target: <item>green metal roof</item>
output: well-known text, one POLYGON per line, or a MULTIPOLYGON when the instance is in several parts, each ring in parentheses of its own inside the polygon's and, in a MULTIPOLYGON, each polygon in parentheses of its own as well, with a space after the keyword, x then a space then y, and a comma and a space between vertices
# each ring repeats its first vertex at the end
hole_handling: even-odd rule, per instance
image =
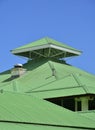
POLYGON ((88 118, 94 121, 95 121, 95 110, 92 110, 88 111, 84 111, 78 112, 79 114, 88 118))
POLYGON ((67 45, 52 39, 47 37, 41 39, 30 43, 15 49, 11 51, 13 54, 22 56, 27 57, 31 59, 35 58, 39 56, 40 57, 50 57, 63 58, 73 56, 80 55, 81 53, 81 51, 75 49, 67 45))
MULTIPOLYGON (((41 128, 39 127, 41 129, 43 125, 48 127, 49 130, 49 126, 53 127, 53 129, 56 127, 59 127, 61 129, 60 127, 63 127, 65 130, 64 126, 65 127, 69 128, 67 130, 71 127, 72 128, 78 128, 82 129, 85 128, 89 129, 91 128, 95 128, 95 122, 87 118, 82 116, 77 113, 70 111, 66 109, 53 104, 47 101, 36 98, 32 96, 30 96, 26 94, 17 93, 7 92, 1 91, 0 96, 0 118, 1 126, 5 121, 5 125, 4 124, 1 128, 5 126, 5 128, 8 123, 16 123, 16 125, 12 127, 20 127, 19 124, 25 124, 36 125, 35 127, 37 127, 37 125, 42 125, 41 126, 41 128)), ((27 129, 27 127, 31 128, 31 126, 26 126, 27 129)), ((8 126, 9 128, 11 127, 9 126, 8 126)), ((34 128, 36 129, 38 128, 34 128)), ((59 128, 55 128, 57 129, 59 128)), ((33 126, 32 127, 33 129, 33 126)))
MULTIPOLYGON (((26 124, 22 124, 12 123, 4 122, 0 122, 0 129, 5 130, 85 130, 81 128, 73 128, 63 127, 49 126, 40 125, 26 124)), ((87 130, 91 130, 89 129, 84 129, 87 130)))
POLYGON ((31 94, 39 97, 40 98, 44 98, 61 97, 72 96, 76 95, 95 94, 95 76, 81 70, 74 67, 70 65, 53 61, 49 61, 45 59, 44 60, 36 61, 34 60, 30 61, 26 64, 24 66, 27 70, 26 74, 25 74, 19 78, 12 80, 11 79, 11 75, 10 71, 7 71, 1 74, 0 88, 8 91, 12 91, 23 92, 31 94), (54 68, 55 70, 55 74, 53 77, 52 73, 52 69, 54 68))
POLYGON ((37 41, 33 42, 29 44, 13 50, 12 51, 13 54, 27 57, 33 60, 28 61, 23 67, 28 70, 21 77, 17 78, 13 78, 11 74, 11 70, 6 71, 2 73, 0 73, 0 128, 6 130, 11 129, 18 130, 22 129, 24 130, 28 129, 39 130, 51 130, 73 130, 80 129, 78 130, 89 129, 95 129, 95 125, 94 110, 93 112, 79 113, 73 112, 49 102, 42 99, 51 98, 62 97, 82 95, 93 94, 95 95, 95 76, 88 73, 72 66, 67 64, 65 61, 59 59, 62 58, 73 56, 80 55, 81 52, 73 48, 49 38, 44 38, 37 41))

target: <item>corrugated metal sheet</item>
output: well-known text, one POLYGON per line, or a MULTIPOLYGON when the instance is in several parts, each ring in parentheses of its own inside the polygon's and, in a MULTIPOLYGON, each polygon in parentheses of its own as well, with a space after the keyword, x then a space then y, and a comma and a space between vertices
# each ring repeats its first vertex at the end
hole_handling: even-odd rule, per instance
POLYGON ((95 94, 95 76, 69 65, 63 64, 56 62, 44 60, 40 61, 32 61, 24 65, 24 67, 27 69, 27 73, 19 78, 12 80, 10 80, 11 75, 9 71, 6 72, 1 74, 1 80, 0 85, 1 89, 3 89, 9 91, 25 92, 28 93, 38 96, 40 97, 38 98, 57 97, 68 96, 85 94, 89 93, 91 94, 95 94), (52 71, 50 67, 50 64, 55 68, 56 72, 55 76, 52 76, 52 71))
POLYGON ((1 92, 3 93, 0 93, 0 120, 6 121, 25 122, 33 123, 46 124, 52 125, 69 126, 76 127, 95 128, 95 123, 89 119, 86 118, 82 116, 79 116, 79 114, 72 112, 66 109, 53 104, 43 100, 37 99, 39 98, 34 98, 33 96, 29 96, 25 94, 21 94, 5 92, 1 92))
POLYGON ((81 54, 81 52, 71 47, 61 43, 57 41, 47 37, 45 38, 43 38, 41 39, 26 45, 15 49, 11 51, 13 54, 25 57, 29 57, 27 58, 31 59, 29 58, 33 59, 39 57, 46 57, 44 58, 52 57, 63 58, 64 56, 66 57, 77 56, 81 54))
MULTIPOLYGON (((73 128, 63 127, 49 126, 39 125, 28 124, 24 124, 10 123, 4 122, 0 122, 0 129, 3 130, 83 130, 85 129, 80 128, 82 129, 77 128, 73 128)), ((85 130, 90 130, 91 129, 87 129, 85 130)))
MULTIPOLYGON (((38 59, 36 54, 34 53, 35 52, 31 53, 32 58, 35 57, 34 60, 30 61, 26 64, 23 67, 27 69, 27 73, 26 73, 22 76, 18 78, 12 78, 10 70, 7 71, 0 74, 0 125, 0 129, 4 130, 13 129, 22 130, 20 129, 27 130, 25 129, 31 130, 29 129, 38 130, 50 130, 48 129, 57 130, 76 130, 77 128, 82 130, 83 128, 88 129, 95 129, 95 126, 94 113, 88 113, 84 114, 84 113, 79 114, 79 113, 72 112, 64 108, 48 102, 39 98, 43 98, 62 97, 71 96, 85 94, 95 94, 95 76, 94 76, 74 67, 67 64, 66 65, 65 60, 63 64, 60 60, 54 61, 53 62, 54 59, 51 61, 45 58, 41 59, 38 59), (34 97, 32 96, 34 95, 40 99, 34 97), (5 92, 5 90, 9 91, 11 92, 5 92), (24 124, 22 123, 31 123, 29 124, 24 124), (21 93, 25 93, 26 94, 21 94, 21 93)), ((44 52, 43 47, 47 47, 43 45, 49 44, 53 44, 52 45, 53 50, 50 52, 49 45, 48 47, 47 45, 49 54, 47 54, 47 50, 45 50, 44 57, 46 53, 50 58, 52 55, 56 57, 56 53, 58 53, 56 60, 57 59, 64 56, 62 48, 64 48, 68 50, 67 56, 79 55, 81 52, 73 48, 49 38, 44 38, 29 44, 16 49, 11 52, 18 52, 15 54, 24 56, 29 57, 29 53, 27 56, 27 48, 37 47, 38 51, 42 53, 44 52), (58 51, 62 51, 61 55, 58 51), (26 52, 24 52, 24 49, 26 49, 26 52), (68 51, 71 50, 73 51, 68 51), (40 45, 40 49, 39 48, 40 45), (58 49, 59 46, 59 50, 58 49)))
POLYGON ((83 116, 92 120, 95 121, 95 110, 90 110, 90 111, 78 112, 79 114, 83 116))
POLYGON ((63 47, 74 50, 79 51, 67 45, 57 41, 48 37, 46 37, 38 40, 25 45, 15 49, 13 50, 19 50, 17 49, 21 50, 19 49, 29 48, 37 46, 39 46, 47 44, 53 44, 58 46, 63 47))
POLYGON ((28 91, 29 94, 37 97, 42 98, 44 99, 45 97, 45 99, 50 98, 62 97, 73 96, 86 94, 86 93, 83 89, 82 87, 77 88, 79 87, 74 87, 76 88, 66 89, 65 90, 63 89, 54 90, 52 91, 53 90, 47 91, 37 91, 31 92, 29 93, 28 91))

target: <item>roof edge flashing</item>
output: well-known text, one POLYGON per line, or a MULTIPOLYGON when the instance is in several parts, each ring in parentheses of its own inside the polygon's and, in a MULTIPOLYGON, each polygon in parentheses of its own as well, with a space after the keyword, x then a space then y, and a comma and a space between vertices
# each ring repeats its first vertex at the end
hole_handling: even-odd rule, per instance
POLYGON ((82 52, 78 50, 71 49, 64 47, 62 47, 52 44, 51 43, 50 47, 56 49, 66 52, 67 52, 75 54, 80 55, 82 52))
POLYGON ((59 50, 66 52, 72 53, 76 55, 80 55, 82 52, 78 50, 71 49, 64 47, 58 46, 51 43, 48 43, 48 44, 37 46, 32 47, 30 48, 31 47, 25 48, 20 49, 12 50, 11 51, 12 54, 16 54, 25 52, 29 52, 41 49, 50 48, 56 49, 59 50))

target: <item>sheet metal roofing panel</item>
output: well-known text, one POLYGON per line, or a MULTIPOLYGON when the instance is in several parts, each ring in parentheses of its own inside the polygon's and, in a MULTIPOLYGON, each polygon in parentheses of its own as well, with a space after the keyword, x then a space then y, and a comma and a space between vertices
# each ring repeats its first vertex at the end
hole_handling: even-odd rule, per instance
POLYGON ((72 75, 69 75, 65 76, 62 78, 58 80, 54 80, 54 81, 48 84, 43 85, 45 86, 35 88, 35 89, 32 90, 34 91, 49 91, 47 90, 51 91, 49 90, 53 91, 54 90, 67 89, 79 86, 79 85, 76 81, 72 75))
POLYGON ((32 92, 28 92, 28 94, 33 95, 42 99, 43 97, 43 99, 52 98, 63 97, 74 96, 81 95, 85 95, 86 93, 81 86, 79 89, 78 87, 76 88, 67 89, 63 90, 65 89, 55 90, 51 91, 53 90, 49 91, 40 91, 36 92, 38 91, 34 92, 36 91, 32 92))
POLYGON ((81 51, 75 49, 67 45, 61 43, 57 41, 47 37, 45 38, 43 38, 39 40, 33 42, 25 45, 25 46, 20 47, 10 51, 13 53, 13 54, 21 56, 26 57, 29 59, 33 59, 39 57, 44 57, 48 58, 49 57, 62 58, 66 57, 77 56, 81 54, 81 51))
MULTIPOLYGON (((21 124, 17 123, 19 124, 15 123, 1 122, 0 123, 0 129, 3 130, 85 130, 81 128, 77 128, 63 127, 53 126, 49 126, 45 125, 47 126, 41 125, 27 124, 21 124)), ((91 130, 89 129, 84 129, 87 130, 91 130)))
POLYGON ((43 60, 39 61, 31 61, 24 65, 24 69, 25 67, 27 70, 27 72, 22 76, 16 79, 12 80, 10 80, 11 75, 10 71, 5 72, 0 74, 1 75, 0 88, 8 91, 12 91, 25 92, 32 93, 37 92, 38 95, 44 98, 51 96, 54 97, 59 96, 57 95, 62 96, 62 92, 63 94, 63 96, 69 96, 78 94, 84 94, 88 93, 95 94, 95 76, 83 71, 79 69, 69 65, 56 62, 52 61, 44 60, 46 61, 43 60), (52 76, 52 68, 56 69, 55 70, 55 74, 56 75, 52 76), (39 92, 41 93, 38 93, 39 92), (42 94, 44 95, 41 95, 42 94))
POLYGON ((52 44, 65 48, 73 50, 80 52, 80 51, 71 47, 67 45, 52 39, 47 37, 40 39, 36 41, 30 43, 20 47, 13 50, 12 51, 13 53, 17 51, 15 50, 21 50, 22 49, 29 48, 33 47, 40 46, 48 44, 52 44))
MULTIPOLYGON (((43 92, 47 90, 47 92, 50 92, 51 90, 57 92, 57 90, 63 89, 64 91, 64 96, 66 90, 67 93, 68 90, 65 89, 69 89, 76 88, 76 92, 82 94, 81 92, 86 93, 89 93, 93 91, 91 90, 95 90, 95 76, 88 74, 88 73, 76 68, 72 66, 58 63, 49 61, 38 67, 38 68, 31 71, 26 75, 28 76, 23 77, 18 81, 23 88, 24 91, 26 92, 43 91, 43 92), (49 64, 50 62, 52 67, 53 66, 54 67, 56 71, 56 75, 54 76, 52 76, 52 72, 50 67, 49 64), (25 80, 26 79, 27 81, 24 85, 23 80, 25 80), (87 85, 87 91, 85 92, 84 91, 87 85), (23 87, 26 86, 28 87, 23 87), (30 85, 31 83, 31 87, 30 85), (81 87, 83 88, 80 88, 81 87)), ((93 92, 94 94, 94 91, 93 92)))
POLYGON ((78 112, 79 114, 88 118, 95 121, 95 110, 92 110, 88 111, 78 112))
POLYGON ((47 101, 41 100, 32 96, 30 96, 25 94, 15 93, 4 92, 0 93, 0 120, 5 121, 25 122, 39 124, 57 125, 62 126, 69 126, 85 128, 95 128, 95 124, 94 121, 90 121, 90 119, 88 119, 82 116, 79 116, 79 114, 72 112, 66 109, 53 104, 47 101))

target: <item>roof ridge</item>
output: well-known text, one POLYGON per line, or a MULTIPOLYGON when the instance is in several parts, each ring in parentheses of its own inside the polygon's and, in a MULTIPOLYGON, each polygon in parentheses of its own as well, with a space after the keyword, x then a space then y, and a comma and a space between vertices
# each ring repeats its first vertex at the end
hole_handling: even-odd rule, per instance
POLYGON ((47 43, 48 45, 49 43, 49 37, 45 37, 45 39, 47 43))

